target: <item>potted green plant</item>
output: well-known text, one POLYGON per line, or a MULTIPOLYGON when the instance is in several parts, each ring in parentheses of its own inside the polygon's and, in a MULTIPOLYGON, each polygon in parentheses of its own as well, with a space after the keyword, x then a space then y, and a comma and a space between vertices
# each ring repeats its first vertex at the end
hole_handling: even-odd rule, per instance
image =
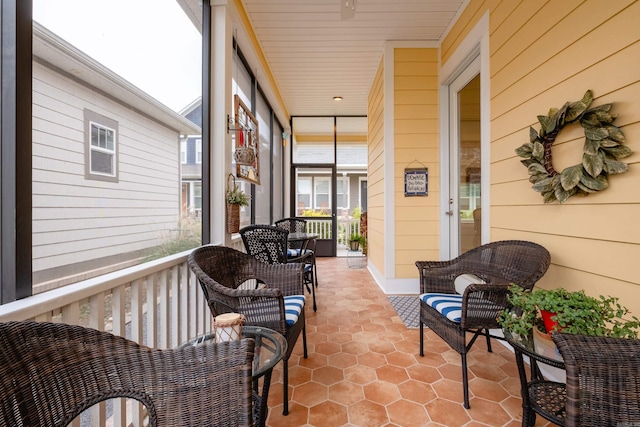
POLYGON ((236 233, 239 231, 240 219, 240 206, 248 206, 251 197, 248 195, 239 188, 235 182, 235 177, 229 173, 226 197, 227 223, 227 232, 232 233, 236 233), (233 178, 233 185, 229 185, 229 178, 233 178))
POLYGON ((364 245, 364 237, 359 234, 359 233, 355 232, 350 235, 349 241, 350 249, 350 250, 355 251, 359 250, 360 245, 364 245))
POLYGON ((508 299, 513 308, 501 312, 498 320, 503 328, 521 336, 527 336, 533 330, 537 330, 543 333, 550 333, 554 331, 560 331, 564 333, 627 338, 637 338, 640 326, 640 320, 634 316, 629 316, 629 310, 618 303, 618 298, 601 296, 597 298, 587 295, 583 290, 577 291, 569 291, 563 288, 551 289, 524 290, 516 285, 511 285, 508 299), (550 322, 546 327, 542 317, 546 316, 550 322))

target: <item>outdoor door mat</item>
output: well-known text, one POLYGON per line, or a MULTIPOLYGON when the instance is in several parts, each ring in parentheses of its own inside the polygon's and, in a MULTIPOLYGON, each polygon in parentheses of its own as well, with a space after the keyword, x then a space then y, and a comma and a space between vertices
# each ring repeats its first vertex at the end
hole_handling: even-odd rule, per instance
POLYGON ((419 328, 419 299, 418 295, 397 295, 393 296, 388 296, 388 298, 393 307, 407 328, 419 328))

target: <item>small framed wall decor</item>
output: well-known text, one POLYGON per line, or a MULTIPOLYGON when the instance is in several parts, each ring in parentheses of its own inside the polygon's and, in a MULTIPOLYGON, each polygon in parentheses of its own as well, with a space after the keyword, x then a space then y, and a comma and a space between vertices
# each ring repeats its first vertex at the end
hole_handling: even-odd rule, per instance
POLYGON ((404 193, 405 197, 416 196, 428 196, 428 168, 423 167, 421 168, 405 168, 404 175, 404 193))

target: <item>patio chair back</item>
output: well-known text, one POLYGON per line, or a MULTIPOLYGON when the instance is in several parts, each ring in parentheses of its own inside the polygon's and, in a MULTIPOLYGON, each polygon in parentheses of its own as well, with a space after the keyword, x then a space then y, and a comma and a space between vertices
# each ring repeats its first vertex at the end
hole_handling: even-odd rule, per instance
POLYGON ((640 340, 606 337, 597 337, 557 333, 552 336, 564 360, 566 372, 566 427, 589 426, 637 426, 640 419, 640 349, 640 340))
POLYGON ((148 426, 253 426, 252 401, 252 364, 255 344, 252 338, 204 346, 169 349, 152 349, 113 334, 79 326, 57 323, 24 321, 0 323, 0 427, 24 426, 35 427, 67 426, 85 410, 100 402, 116 398, 132 398, 143 404, 148 415, 148 426))
POLYGON ((253 225, 242 228, 239 232, 241 236, 246 250, 248 254, 263 262, 270 264, 287 263, 287 250, 288 246, 287 239, 289 232, 282 228, 270 225, 253 225))

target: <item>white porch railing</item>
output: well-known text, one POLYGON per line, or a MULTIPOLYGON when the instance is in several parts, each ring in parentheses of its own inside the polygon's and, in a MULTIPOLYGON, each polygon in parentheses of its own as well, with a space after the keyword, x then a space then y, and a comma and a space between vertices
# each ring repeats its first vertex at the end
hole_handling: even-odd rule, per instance
MULTIPOLYGON (((174 347, 198 335, 212 330, 211 315, 198 282, 187 266, 186 260, 190 250, 181 253, 39 294, 0 306, 0 322, 25 320, 50 321, 81 325, 114 333, 150 347, 163 348, 174 347)), ((114 427, 143 426, 144 412, 139 405, 119 399, 113 401, 112 410, 103 403, 92 407, 90 421, 83 421, 82 425, 102 426, 108 417, 114 427)), ((78 419, 71 425, 80 426, 82 422, 78 419)))
MULTIPOLYGON (((360 219, 356 218, 338 218, 338 231, 336 236, 338 248, 344 247, 348 247, 349 237, 355 233, 360 234, 360 219)), ((331 237, 331 218, 323 219, 307 219, 307 231, 311 233, 319 234, 321 239, 331 237)))

